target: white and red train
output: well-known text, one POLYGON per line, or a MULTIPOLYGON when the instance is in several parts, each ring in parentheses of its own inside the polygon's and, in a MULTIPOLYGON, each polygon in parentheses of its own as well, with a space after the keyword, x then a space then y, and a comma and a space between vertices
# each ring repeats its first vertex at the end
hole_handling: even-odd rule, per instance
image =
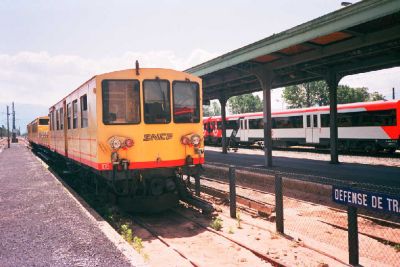
MULTIPOLYGON (((400 100, 380 101, 355 103, 338 105, 338 127, 339 149, 344 150, 362 150, 372 153, 384 150, 392 153, 400 147, 400 100)), ((272 137, 274 146, 289 146, 302 145, 320 147, 329 146, 330 138, 330 123, 329 106, 285 110, 272 113, 272 137)), ((263 145, 264 125, 262 112, 239 114, 227 116, 226 129, 228 142, 232 145, 263 145)), ((203 121, 205 142, 209 144, 220 144, 222 137, 222 120, 220 116, 204 117, 203 121)))

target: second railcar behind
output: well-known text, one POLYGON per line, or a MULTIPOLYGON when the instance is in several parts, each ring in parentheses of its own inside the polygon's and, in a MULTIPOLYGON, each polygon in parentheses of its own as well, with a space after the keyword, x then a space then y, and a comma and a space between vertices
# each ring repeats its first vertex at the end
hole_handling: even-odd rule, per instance
MULTIPOLYGON (((377 101, 373 102, 366 102, 338 105, 338 128, 339 148, 343 150, 362 150, 373 153, 378 151, 385 150, 389 152, 393 152, 400 147, 400 101, 377 101)), ((329 146, 330 138, 330 120, 329 107, 317 107, 301 109, 295 109, 272 113, 272 137, 274 146, 292 146, 297 145, 320 146, 329 146)), ((257 113, 239 114, 227 116, 227 137, 232 139, 235 143, 251 145, 263 143, 264 133, 263 113, 257 113), (231 136, 233 131, 234 136, 231 136)), ((204 120, 204 129, 206 133, 206 141, 212 143, 218 143, 222 137, 221 128, 221 116, 216 117, 211 117, 204 120)))

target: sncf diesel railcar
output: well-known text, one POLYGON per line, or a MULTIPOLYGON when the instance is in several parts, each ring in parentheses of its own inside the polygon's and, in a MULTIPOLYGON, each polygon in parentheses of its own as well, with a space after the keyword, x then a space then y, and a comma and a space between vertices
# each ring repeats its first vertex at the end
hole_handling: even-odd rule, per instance
POLYGON ((45 148, 49 148, 49 117, 47 116, 43 116, 35 119, 30 123, 27 126, 28 140, 31 146, 33 147, 37 147, 39 146, 45 148))
POLYGON ((129 197, 134 210, 144 210, 149 209, 160 210, 176 204, 182 195, 183 175, 194 176, 198 175, 204 162, 204 147, 202 134, 202 86, 200 78, 186 73, 167 69, 137 69, 132 69, 112 72, 94 76, 49 109, 50 127, 49 149, 56 157, 92 171, 106 180, 117 195, 129 197))
MULTIPOLYGON (((339 148, 342 150, 362 150, 372 153, 383 150, 393 152, 400 147, 400 101, 377 101, 373 102, 367 102, 338 105, 338 126, 339 148)), ((296 145, 329 146, 330 131, 329 127, 330 123, 329 106, 300 109, 295 109, 272 113, 272 137, 274 146, 292 146, 296 145)), ((227 116, 227 135, 231 143, 248 144, 246 145, 258 144, 263 145, 263 130, 264 126, 262 113, 250 113, 227 116)), ((206 132, 206 142, 215 143, 221 141, 221 117, 211 117, 204 120, 204 132, 206 132)))

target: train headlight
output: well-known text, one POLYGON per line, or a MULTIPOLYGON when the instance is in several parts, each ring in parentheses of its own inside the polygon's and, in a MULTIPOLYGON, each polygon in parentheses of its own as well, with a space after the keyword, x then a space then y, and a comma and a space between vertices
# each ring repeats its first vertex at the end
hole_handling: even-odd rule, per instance
POLYGON ((134 141, 131 139, 129 138, 125 140, 125 146, 129 148, 133 146, 134 145, 134 141))
POLYGON ((112 138, 109 142, 110 145, 113 150, 118 150, 121 146, 121 141, 117 138, 113 137, 115 138, 112 138))
POLYGON ((191 136, 191 142, 194 146, 198 146, 200 144, 201 138, 198 134, 195 134, 191 136))

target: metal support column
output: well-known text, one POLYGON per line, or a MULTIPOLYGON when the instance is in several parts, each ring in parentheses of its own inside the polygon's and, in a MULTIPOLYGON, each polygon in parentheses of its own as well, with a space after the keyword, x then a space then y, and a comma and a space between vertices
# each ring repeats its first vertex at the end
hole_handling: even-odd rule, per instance
POLYGON ((282 177, 276 173, 275 178, 275 201, 276 211, 275 209, 276 215, 276 231, 282 234, 284 234, 284 222, 283 203, 283 196, 282 181, 282 177))
POLYGON ((359 264, 359 248, 358 231, 357 212, 357 208, 350 206, 349 205, 347 209, 348 215, 348 241, 349 259, 349 263, 354 266, 358 266, 359 264))
POLYGON ((15 116, 15 111, 14 102, 12 102, 12 140, 11 138, 12 143, 14 143, 18 142, 16 135, 16 130, 15 119, 16 121, 15 116))
POLYGON ((264 133, 264 142, 265 164, 266 167, 272 167, 272 133, 271 120, 272 122, 271 115, 271 90, 273 78, 273 72, 270 70, 263 69, 259 70, 253 72, 257 77, 260 83, 261 87, 263 91, 263 111, 264 133))
POLYGON ((326 78, 326 82, 328 86, 329 90, 330 112, 330 145, 331 159, 330 164, 339 164, 338 155, 338 139, 337 116, 337 87, 340 79, 337 74, 333 71, 329 71, 326 78))
POLYGON ((229 169, 229 192, 230 196, 229 200, 230 206, 230 217, 233 218, 237 218, 236 213, 236 181, 235 166, 230 166, 229 169))
POLYGON ((221 107, 221 115, 222 123, 221 121, 222 137, 222 144, 221 142, 222 148, 222 152, 223 154, 227 154, 227 149, 226 130, 226 103, 227 101, 225 97, 223 96, 222 95, 219 99, 219 100, 221 107))

